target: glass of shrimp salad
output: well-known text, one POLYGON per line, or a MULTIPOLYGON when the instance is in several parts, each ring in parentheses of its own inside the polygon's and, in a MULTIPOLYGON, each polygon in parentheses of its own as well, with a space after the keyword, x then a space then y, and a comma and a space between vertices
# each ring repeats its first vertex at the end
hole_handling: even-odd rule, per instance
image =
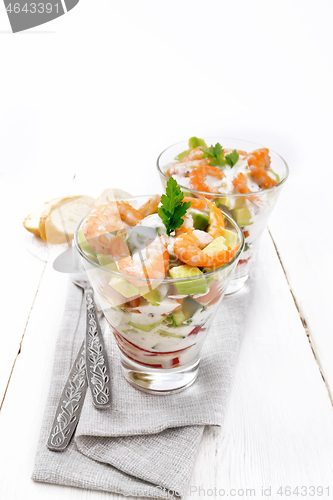
POLYGON ((192 384, 197 376, 202 345, 243 249, 244 239, 242 231, 228 215, 223 215, 214 203, 209 200, 191 198, 188 202, 174 179, 169 179, 165 195, 131 198, 97 206, 80 222, 75 235, 75 243, 100 305, 115 337, 119 349, 124 376, 135 387, 154 394, 166 394, 181 390, 192 384))
POLYGON ((233 218, 242 229, 245 240, 244 249, 226 293, 234 293, 242 288, 249 276, 261 235, 268 221, 282 187, 288 176, 288 167, 284 160, 276 153, 255 143, 241 140, 219 137, 213 137, 202 139, 193 137, 187 142, 181 142, 168 148, 158 157, 157 166, 164 188, 169 178, 174 178, 184 192, 186 199, 190 198, 214 200, 215 204, 226 214, 233 218))

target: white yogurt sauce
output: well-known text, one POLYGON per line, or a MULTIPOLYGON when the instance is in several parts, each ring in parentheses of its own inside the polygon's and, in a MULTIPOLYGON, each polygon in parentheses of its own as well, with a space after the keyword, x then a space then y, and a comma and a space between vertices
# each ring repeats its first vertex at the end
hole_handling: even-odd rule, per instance
MULTIPOLYGON (((212 315, 212 308, 208 307, 196 312, 189 323, 178 327, 171 327, 162 323, 162 322, 149 332, 144 332, 129 325, 129 322, 140 324, 151 324, 157 322, 162 318, 160 314, 156 314, 153 319, 145 314, 137 314, 133 313, 127 314, 123 314, 117 326, 117 330, 126 338, 137 346, 149 351, 155 350, 158 351, 176 351, 187 347, 196 343, 198 339, 196 336, 188 336, 196 326, 204 326, 208 328, 212 315), (180 336, 185 338, 161 336, 159 333, 160 331, 180 336)), ((110 318, 115 312, 109 309, 105 313, 111 323, 114 324, 114 318, 110 318)), ((176 307, 180 305, 177 302, 170 299, 164 299, 166 303, 172 302, 176 303, 176 307)), ((160 306, 150 306, 153 308, 160 308, 160 306)))
POLYGON ((179 175, 175 174, 171 176, 176 180, 178 184, 184 187, 190 188, 190 178, 188 177, 182 176, 178 174, 179 175))
POLYGON ((157 234, 161 235, 166 233, 166 230, 164 225, 161 219, 157 213, 156 213, 146 217, 139 222, 136 227, 141 226, 150 227, 155 229, 157 234))

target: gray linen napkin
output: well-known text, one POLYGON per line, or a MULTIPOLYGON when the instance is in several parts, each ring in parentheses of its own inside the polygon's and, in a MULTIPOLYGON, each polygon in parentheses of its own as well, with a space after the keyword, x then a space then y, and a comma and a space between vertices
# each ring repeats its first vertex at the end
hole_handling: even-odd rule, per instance
POLYGON ((178 496, 185 494, 197 451, 205 425, 222 425, 229 391, 244 328, 247 308, 252 295, 252 288, 248 285, 237 295, 224 298, 204 345, 198 378, 194 385, 180 393, 167 396, 157 396, 146 394, 133 388, 122 376, 117 346, 104 318, 101 325, 109 355, 112 380, 112 406, 106 410, 96 410, 88 390, 75 438, 63 453, 48 451, 46 444, 60 395, 85 333, 85 315, 82 291, 70 282, 68 297, 56 348, 53 376, 37 451, 33 479, 37 481, 131 495, 158 498, 169 498, 172 491, 178 496))

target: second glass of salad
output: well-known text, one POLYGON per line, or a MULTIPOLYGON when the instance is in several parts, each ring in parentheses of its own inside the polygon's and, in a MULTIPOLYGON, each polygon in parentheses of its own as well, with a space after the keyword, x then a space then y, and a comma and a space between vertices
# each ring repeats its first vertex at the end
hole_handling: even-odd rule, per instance
POLYGON ((75 234, 75 243, 99 303, 110 326, 119 349, 123 374, 132 385, 144 391, 155 394, 168 394, 184 389, 194 382, 198 372, 202 346, 244 246, 243 232, 231 218, 223 215, 212 201, 192 198, 187 200, 174 179, 170 179, 166 186, 166 194, 125 199, 96 206, 80 223, 75 234))
POLYGON ((224 213, 234 219, 241 228, 245 239, 245 245, 236 270, 228 287, 227 294, 235 293, 243 287, 249 276, 260 238, 288 175, 289 171, 286 162, 277 153, 260 145, 247 141, 222 137, 213 137, 201 138, 193 137, 186 141, 180 142, 169 147, 161 153, 157 160, 157 167, 165 190, 169 178, 175 179, 184 193, 186 199, 207 200, 213 201, 224 213))

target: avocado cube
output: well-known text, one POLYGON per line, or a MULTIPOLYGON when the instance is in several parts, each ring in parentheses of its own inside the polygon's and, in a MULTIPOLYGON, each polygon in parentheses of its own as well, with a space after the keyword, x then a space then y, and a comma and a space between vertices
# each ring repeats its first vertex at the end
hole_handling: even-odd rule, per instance
POLYGON ((184 323, 184 322, 187 318, 182 309, 172 313, 171 318, 172 320, 175 325, 175 326, 179 326, 184 323))
POLYGON ((240 208, 244 206, 246 199, 245 197, 236 197, 238 198, 232 197, 219 197, 219 198, 215 200, 216 205, 223 210, 224 207, 226 207, 230 210, 231 208, 235 209, 236 208, 240 208))
POLYGON ((192 215, 194 229, 200 230, 204 230, 203 231, 207 228, 209 222, 209 218, 208 216, 198 212, 194 212, 190 215, 192 215))
POLYGON ((219 208, 227 207, 229 210, 231 205, 230 202, 231 202, 230 197, 220 197, 216 199, 215 198, 215 203, 218 207, 219 208))
POLYGON ((196 267, 192 267, 187 265, 180 265, 182 266, 177 266, 170 269, 169 272, 172 278, 177 279, 193 277, 195 279, 182 282, 175 283, 176 288, 179 294, 183 295, 187 295, 204 294, 207 292, 207 285, 205 277, 199 278, 195 278, 196 276, 203 275, 202 271, 196 267))
POLYGON ((224 232, 223 236, 225 240, 224 245, 228 247, 234 248, 239 242, 239 239, 237 233, 233 231, 225 229, 224 232))
POLYGON ((243 207, 241 208, 237 208, 232 210, 233 217, 234 217, 239 226, 243 226, 250 225, 253 223, 250 220, 252 216, 250 211, 247 207, 243 207))
POLYGON ((196 311, 201 310, 202 310, 203 306, 203 305, 191 297, 188 296, 183 300, 182 305, 182 311, 187 320, 188 319, 191 318, 195 313, 196 311))
POLYGON ((190 149, 192 150, 198 147, 207 147, 207 145, 204 140, 196 137, 191 137, 189 140, 188 144, 190 149))
POLYGON ((111 256, 98 253, 97 256, 98 261, 100 265, 104 267, 113 271, 118 272, 118 269, 116 264, 112 258, 111 256))
MULTIPOLYGON (((225 240, 224 236, 220 236, 214 240, 202 250, 205 253, 210 253, 222 251, 227 250, 228 248, 225 244, 225 240)), ((209 267, 205 268, 205 272, 209 272, 221 266, 216 266, 212 267, 209 267)))
POLYGON ((126 280, 122 278, 114 277, 112 277, 109 283, 110 286, 127 298, 129 298, 135 296, 139 294, 139 288, 136 287, 126 280))
POLYGON ((147 293, 142 293, 141 289, 140 291, 141 295, 150 303, 155 306, 157 306, 162 302, 165 297, 167 293, 167 287, 163 286, 160 286, 156 288, 151 290, 147 293))
POLYGON ((215 239, 208 245, 202 250, 205 253, 209 253, 216 252, 220 251, 227 250, 227 246, 225 244, 225 240, 224 236, 221 236, 215 239))

